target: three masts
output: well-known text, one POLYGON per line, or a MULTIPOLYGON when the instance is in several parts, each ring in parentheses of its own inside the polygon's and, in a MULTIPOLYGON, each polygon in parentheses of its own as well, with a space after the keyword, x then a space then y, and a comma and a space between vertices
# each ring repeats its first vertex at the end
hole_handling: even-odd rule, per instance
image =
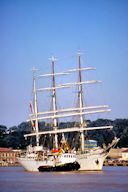
POLYGON ((97 113, 109 112, 110 110, 107 105, 93 106, 85 106, 83 96, 83 85, 88 84, 96 83, 101 82, 95 80, 83 81, 82 76, 82 71, 92 70, 96 69, 91 67, 82 68, 81 65, 81 55, 79 51, 78 53, 78 68, 74 69, 67 70, 66 72, 60 73, 55 73, 55 62, 56 60, 53 56, 51 59, 52 69, 52 73, 50 74, 45 74, 37 76, 36 74, 36 70, 37 69, 33 68, 33 107, 32 114, 30 114, 30 121, 34 124, 35 130, 33 133, 27 134, 26 133, 25 137, 34 136, 36 136, 36 145, 39 146, 39 142, 41 134, 42 135, 53 134, 54 136, 54 142, 53 147, 57 149, 58 149, 59 145, 58 140, 58 134, 61 133, 64 137, 64 133, 69 132, 80 132, 81 146, 81 152, 84 152, 85 134, 88 130, 103 129, 110 129, 113 127, 111 126, 91 127, 87 127, 86 121, 84 119, 84 115, 92 114, 97 113), (57 106, 57 90, 60 89, 66 88, 70 88, 75 87, 73 86, 77 87, 78 93, 78 107, 76 108, 72 108, 58 109, 57 106), (50 91, 52 94, 52 109, 51 111, 41 112, 38 111, 38 108, 37 93, 44 91, 50 91), (58 129, 58 118, 63 118, 68 117, 70 116, 79 116, 79 127, 65 128, 58 129), (77 82, 69 83, 58 85, 56 85, 56 76, 68 74, 72 73, 73 72, 77 72, 78 74, 78 80, 77 82), (51 77, 52 81, 52 85, 51 87, 41 88, 37 88, 36 85, 36 80, 38 80, 38 78, 43 78, 45 77, 51 77), (53 123, 53 129, 49 131, 40 131, 39 133, 39 121, 41 120, 45 120, 47 121, 48 119, 52 119, 53 123))
POLYGON ((78 68, 74 69, 67 70, 66 72, 56 73, 54 67, 56 59, 53 57, 51 58, 52 70, 51 74, 45 74, 37 75, 37 70, 33 67, 33 103, 31 106, 31 113, 28 121, 31 121, 32 125, 34 129, 31 134, 26 134, 25 137, 36 137, 36 146, 32 147, 28 147, 28 149, 25 154, 21 155, 18 159, 19 163, 28 171, 63 171, 82 170, 86 171, 95 170, 102 170, 104 160, 107 156, 108 152, 118 141, 118 139, 113 140, 109 146, 104 149, 99 147, 94 148, 90 150, 85 150, 84 146, 85 142, 85 136, 88 130, 109 129, 113 128, 110 126, 88 127, 85 119, 84 118, 85 115, 99 113, 109 112, 110 110, 107 105, 89 106, 84 102, 84 89, 83 85, 87 84, 91 84, 101 82, 94 80, 83 81, 82 71, 94 70, 95 68, 90 67, 82 68, 81 65, 81 55, 78 51, 78 68), (57 90, 62 89, 67 89, 73 87, 77 87, 77 93, 78 103, 77 107, 59 109, 57 105, 57 90), (50 91, 51 93, 52 109, 49 111, 40 112, 38 109, 39 100, 38 102, 37 97, 38 92, 43 92, 45 91, 50 91), (70 150, 65 150, 64 146, 66 143, 65 134, 71 132, 77 132, 79 136, 76 140, 80 140, 80 146, 75 149, 70 146, 70 150), (75 71, 78 75, 78 81, 74 82, 57 85, 56 80, 56 76, 64 75, 74 73, 75 71), (79 117, 79 122, 77 122, 77 126, 64 128, 59 128, 58 118, 66 118, 68 117, 79 117), (46 77, 51 77, 52 81, 52 86, 44 88, 37 88, 36 84, 39 78, 43 78, 46 77), (41 135, 46 135, 53 136, 53 143, 50 143, 52 147, 48 149, 40 144, 41 135), (43 121, 47 122, 48 120, 52 120, 51 129, 40 131, 39 128, 39 121, 43 121), (58 136, 61 135, 61 142, 58 136), (51 149, 54 148, 54 150, 51 149))

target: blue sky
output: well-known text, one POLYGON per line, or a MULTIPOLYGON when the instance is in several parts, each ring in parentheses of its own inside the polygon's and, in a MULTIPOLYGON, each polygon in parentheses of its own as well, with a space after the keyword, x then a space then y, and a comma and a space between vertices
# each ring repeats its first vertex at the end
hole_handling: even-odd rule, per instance
MULTIPOLYGON (((50 71, 50 62, 48 59, 52 54, 58 58, 56 66, 56 70, 60 71, 69 68, 76 68, 75 59, 77 51, 79 48, 83 53, 82 57, 84 58, 82 65, 85 66, 92 66, 97 68, 98 78, 103 81, 103 93, 106 103, 110 105, 112 111, 108 118, 114 119, 117 118, 128 118, 128 74, 128 1, 126 0, 0 0, 0 91, 0 124, 3 124, 9 127, 15 125, 17 125, 26 120, 28 115, 28 104, 31 97, 31 69, 34 65, 45 73, 50 71)), ((100 95, 96 95, 96 97, 100 97, 100 95)))

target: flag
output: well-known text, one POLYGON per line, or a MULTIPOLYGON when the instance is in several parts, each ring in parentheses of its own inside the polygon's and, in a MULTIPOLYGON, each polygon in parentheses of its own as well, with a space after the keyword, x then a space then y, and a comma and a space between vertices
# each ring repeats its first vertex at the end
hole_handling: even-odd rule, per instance
POLYGON ((30 112, 33 113, 34 113, 33 105, 31 101, 29 104, 30 112))
MULTIPOLYGON (((29 106, 31 114, 32 113, 34 113, 34 110, 32 102, 30 100, 29 106)), ((30 116, 30 118, 31 124, 34 131, 36 130, 35 121, 32 120, 30 116)))

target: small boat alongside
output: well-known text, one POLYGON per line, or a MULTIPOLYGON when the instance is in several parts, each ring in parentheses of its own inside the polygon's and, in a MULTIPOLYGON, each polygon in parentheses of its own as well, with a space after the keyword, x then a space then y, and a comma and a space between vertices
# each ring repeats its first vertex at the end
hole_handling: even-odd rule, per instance
POLYGON ((79 170, 80 166, 78 162, 74 161, 76 162, 68 163, 61 164, 57 164, 54 166, 41 166, 37 169, 41 172, 42 172, 49 171, 47 172, 53 171, 57 172, 60 171, 64 172, 71 171, 75 171, 79 170))

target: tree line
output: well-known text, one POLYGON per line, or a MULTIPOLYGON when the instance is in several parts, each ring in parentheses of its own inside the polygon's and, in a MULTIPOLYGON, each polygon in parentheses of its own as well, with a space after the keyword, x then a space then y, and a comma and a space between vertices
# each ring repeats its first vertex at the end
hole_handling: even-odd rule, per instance
MULTIPOLYGON (((120 139, 116 147, 128 147, 128 119, 118 119, 114 120, 104 119, 98 119, 94 121, 87 120, 86 123, 88 127, 97 126, 112 125, 114 129, 110 130, 106 129, 107 130, 95 130, 89 131, 86 133, 85 131, 85 138, 88 139, 92 139, 97 140, 99 146, 108 145, 113 140, 115 136, 120 139)), ((24 134, 27 134, 33 131, 34 131, 32 126, 30 122, 23 122, 17 126, 13 126, 9 128, 3 125, 0 125, 0 147, 10 147, 14 149, 24 149, 31 143, 35 144, 35 137, 31 138, 25 139, 24 134)), ((72 146, 74 145, 79 146, 80 134, 79 134, 75 132, 73 133, 66 133, 65 136, 69 143, 70 142, 72 146)), ((64 128, 76 126, 80 126, 78 122, 62 122, 58 124, 59 129, 64 128)), ((41 141, 43 145, 47 147, 51 142, 52 144, 52 139, 50 135, 46 135, 48 136, 41 136, 41 141)), ((39 129, 40 131, 45 130, 49 130, 52 128, 52 124, 44 122, 39 122, 39 129)), ((58 134, 58 139, 61 140, 62 135, 58 134)))

